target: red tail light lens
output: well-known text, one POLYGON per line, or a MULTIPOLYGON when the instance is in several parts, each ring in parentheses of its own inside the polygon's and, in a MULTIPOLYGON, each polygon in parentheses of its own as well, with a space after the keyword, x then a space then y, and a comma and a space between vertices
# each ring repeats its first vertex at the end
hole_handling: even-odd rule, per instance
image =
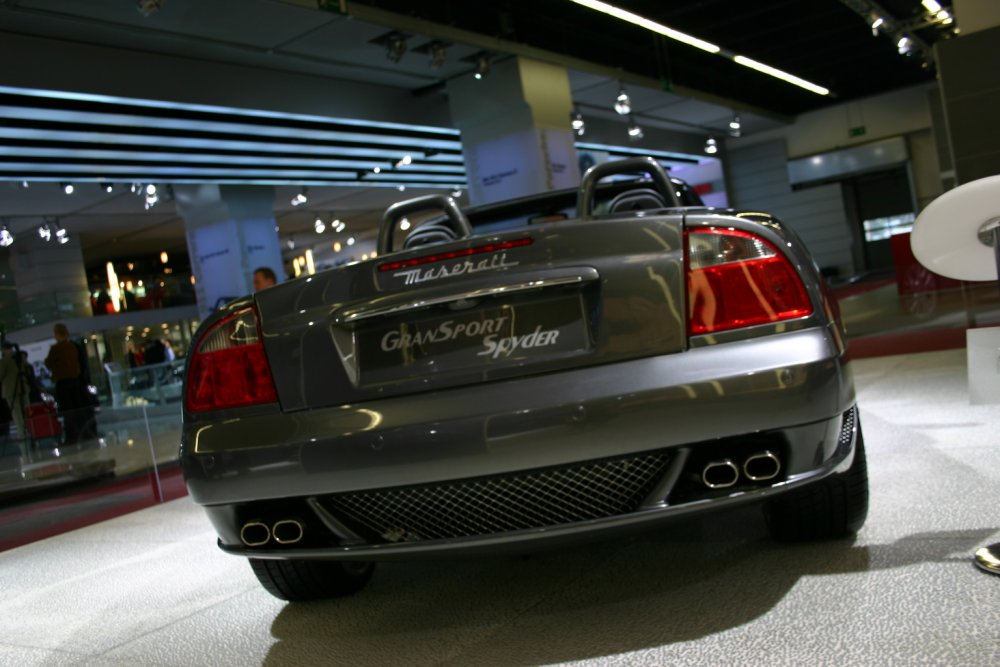
POLYGON ((185 387, 185 403, 189 412, 239 407, 277 401, 277 395, 261 339, 255 308, 247 308, 236 312, 212 326, 197 342, 190 360, 185 387))
POLYGON ((689 318, 689 335, 696 335, 717 332, 806 316, 813 312, 812 303, 799 275, 787 258, 771 244, 756 235, 738 230, 718 228, 690 229, 688 236, 689 267, 688 274, 689 318))

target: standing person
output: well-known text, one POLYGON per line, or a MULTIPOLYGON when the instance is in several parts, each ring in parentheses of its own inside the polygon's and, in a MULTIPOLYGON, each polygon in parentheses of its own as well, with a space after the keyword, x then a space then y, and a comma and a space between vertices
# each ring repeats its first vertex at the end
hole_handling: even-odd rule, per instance
POLYGON ((59 411, 63 417, 67 444, 73 444, 77 442, 79 434, 79 417, 80 401, 82 390, 80 384, 81 369, 77 347, 70 339, 68 329, 64 323, 57 323, 53 326, 56 342, 50 349, 44 363, 52 374, 59 411))
POLYGON ((260 267, 254 271, 253 278, 253 287, 255 292, 277 284, 277 278, 275 273, 270 267, 260 267))
POLYGON ((85 440, 97 438, 96 419, 95 407, 99 404, 96 395, 91 393, 91 376, 88 356, 85 341, 72 341, 77 350, 80 372, 78 386, 80 392, 77 425, 78 437, 85 440))
POLYGON ((166 360, 166 349, 163 343, 160 339, 154 338, 146 343, 143 349, 144 364, 150 365, 163 364, 166 360))
POLYGON ((29 389, 28 397, 29 403, 38 403, 43 401, 41 390, 38 381, 34 366, 28 359, 27 352, 21 350, 17 352, 20 362, 20 368, 28 385, 29 389))
POLYGON ((135 368, 144 365, 145 361, 142 352, 134 342, 130 340, 127 344, 127 352, 128 368, 135 368))
MULTIPOLYGON (((16 345, 8 341, 4 341, 0 346, 0 393, 10 408, 11 416, 15 424, 18 439, 24 442, 25 432, 25 412, 29 399, 29 388, 25 377, 20 366, 20 356, 16 345)), ((27 452, 27 447, 22 445, 22 454, 27 452)))

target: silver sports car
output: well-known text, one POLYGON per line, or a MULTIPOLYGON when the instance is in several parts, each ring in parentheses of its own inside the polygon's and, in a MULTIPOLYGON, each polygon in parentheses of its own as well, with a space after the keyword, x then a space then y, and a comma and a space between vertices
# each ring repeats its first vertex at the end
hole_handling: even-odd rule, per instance
POLYGON ((301 600, 354 593, 368 583, 377 560, 534 549, 655 528, 675 518, 743 503, 760 503, 772 536, 784 540, 837 538, 858 530, 867 515, 868 487, 862 436, 841 325, 815 265, 795 233, 767 213, 704 208, 695 193, 647 157, 600 164, 585 173, 579 190, 559 191, 463 211, 448 196, 423 197, 389 207, 379 233, 377 257, 281 284, 223 307, 202 323, 187 364, 181 460, 191 497, 206 509, 225 552, 246 556, 264 588, 282 599, 301 600))

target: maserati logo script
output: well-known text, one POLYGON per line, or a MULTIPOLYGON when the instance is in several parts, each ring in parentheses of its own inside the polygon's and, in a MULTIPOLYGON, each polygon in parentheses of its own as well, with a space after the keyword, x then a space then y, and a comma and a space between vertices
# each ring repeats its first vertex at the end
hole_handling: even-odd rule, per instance
POLYGON ((405 277, 404 285, 414 285, 429 281, 486 271, 499 270, 516 266, 520 263, 515 261, 508 262, 506 252, 477 262, 467 260, 450 265, 435 267, 424 269, 416 268, 394 273, 393 277, 405 277))

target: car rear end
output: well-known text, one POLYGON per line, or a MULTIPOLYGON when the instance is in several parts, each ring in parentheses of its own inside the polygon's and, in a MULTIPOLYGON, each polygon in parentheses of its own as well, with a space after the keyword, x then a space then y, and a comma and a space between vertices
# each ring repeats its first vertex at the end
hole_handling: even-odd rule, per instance
POLYGON ((259 559, 377 560, 439 554, 525 550, 620 532, 695 512, 787 494, 845 471, 852 465, 857 429, 853 387, 845 362, 843 336, 814 265, 796 236, 771 216, 693 208, 669 208, 539 224, 396 252, 277 286, 230 305, 202 324, 188 365, 182 461, 191 497, 207 509, 225 550, 259 559))

